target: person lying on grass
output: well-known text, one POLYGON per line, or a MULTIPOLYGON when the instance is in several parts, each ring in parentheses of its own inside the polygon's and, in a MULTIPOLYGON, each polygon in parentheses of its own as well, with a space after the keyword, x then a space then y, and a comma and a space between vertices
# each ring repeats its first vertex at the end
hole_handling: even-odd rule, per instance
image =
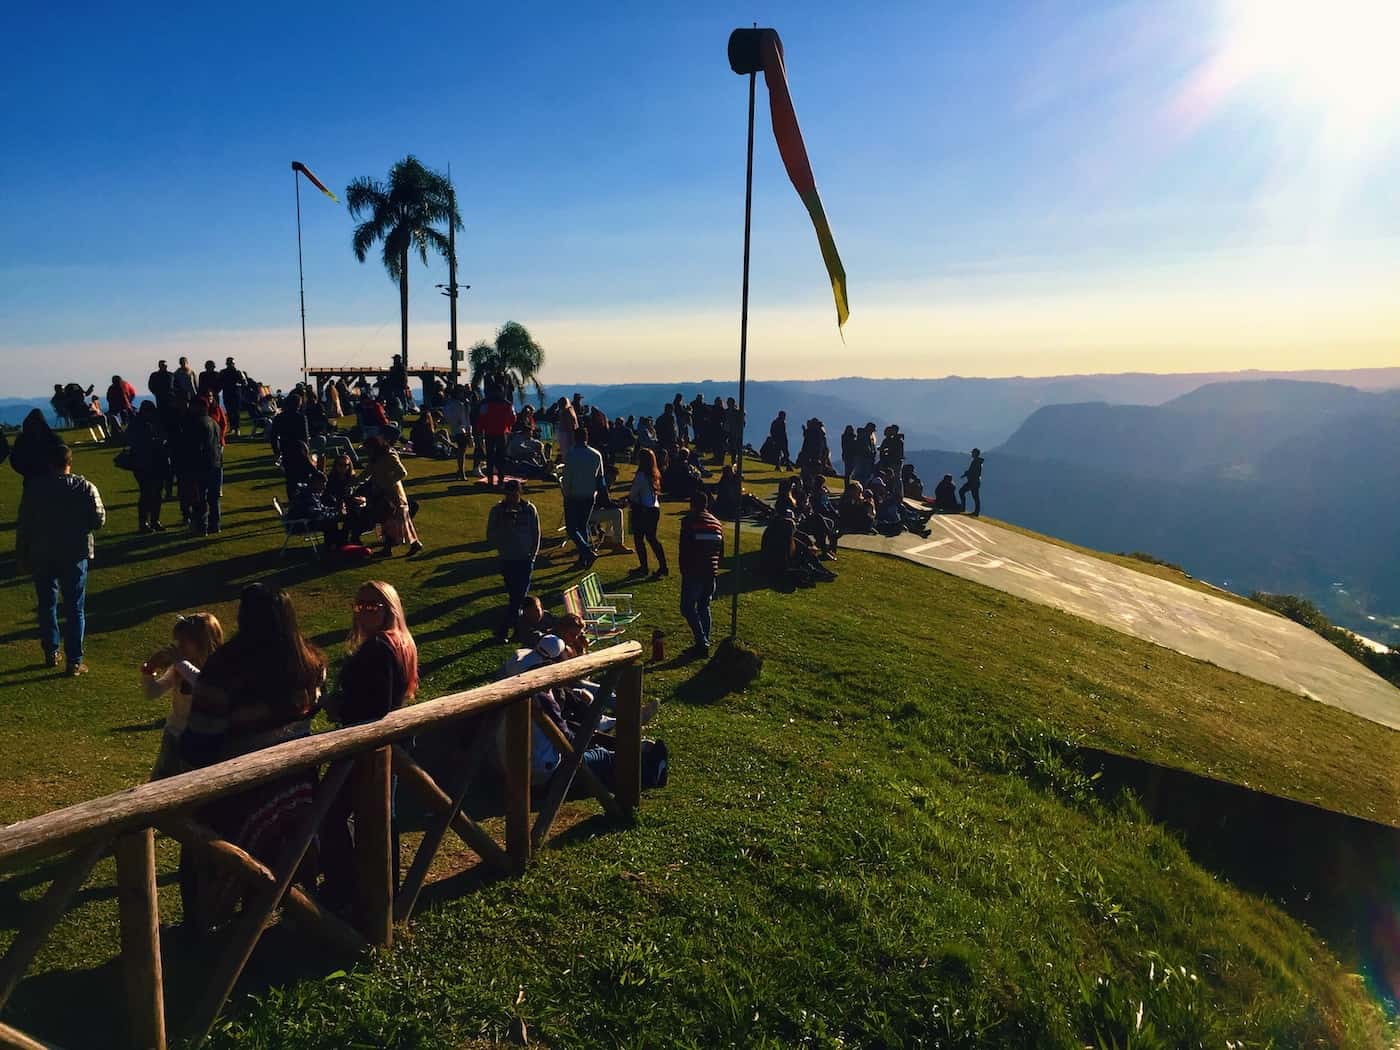
POLYGON ((160 748, 149 779, 153 781, 178 774, 189 768, 179 755, 179 738, 188 725, 194 688, 208 659, 223 644, 223 631, 219 620, 209 612, 178 616, 172 629, 172 644, 152 653, 141 666, 144 691, 149 700, 170 692, 170 711, 165 722, 160 748))

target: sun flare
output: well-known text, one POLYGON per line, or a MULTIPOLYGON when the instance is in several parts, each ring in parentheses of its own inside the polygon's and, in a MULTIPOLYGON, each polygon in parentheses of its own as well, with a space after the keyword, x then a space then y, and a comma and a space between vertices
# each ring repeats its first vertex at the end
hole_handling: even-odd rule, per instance
POLYGON ((1325 120, 1340 122, 1353 131, 1363 131, 1368 125, 1400 116, 1400 61, 1396 61, 1396 44, 1400 37, 1400 0, 1227 0, 1224 57, 1234 80, 1273 83, 1297 105, 1317 109, 1325 120))

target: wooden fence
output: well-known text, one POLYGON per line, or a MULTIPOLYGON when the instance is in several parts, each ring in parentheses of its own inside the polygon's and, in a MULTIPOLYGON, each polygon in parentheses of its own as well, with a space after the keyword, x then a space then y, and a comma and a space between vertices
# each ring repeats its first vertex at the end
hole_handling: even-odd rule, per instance
MULTIPOLYGON (((157 898, 154 834, 159 831, 244 884, 243 909, 230 925, 222 955, 179 1029, 193 1043, 206 1037, 278 908, 287 919, 339 950, 391 945, 395 923, 410 919, 436 853, 450 831, 502 874, 519 874, 543 840, 576 778, 619 821, 629 820, 640 800, 642 677, 640 644, 630 642, 505 680, 397 710, 378 721, 314 735, 52 812, 0 829, 0 873, 30 866, 39 861, 62 856, 48 891, 34 904, 0 962, 0 1010, 4 1009, 21 978, 97 862, 109 852, 115 855, 122 972, 125 982, 128 1045, 163 1050, 167 1042, 157 898), (193 819, 200 806, 311 769, 322 770, 309 812, 272 867, 193 819), (504 843, 463 812, 463 804, 497 735, 483 727, 473 735, 450 791, 412 758, 402 740, 455 727, 489 711, 504 721, 504 843), (355 824, 355 865, 359 894, 351 923, 331 912, 293 881, 335 797, 342 790, 350 791, 355 824), (600 675, 601 685, 573 746, 531 705, 530 696, 539 689, 600 675), (390 781, 395 773, 434 815, 400 884, 395 886, 390 781), (591 775, 581 759, 610 700, 616 710, 616 758, 611 791, 591 775), (531 824, 531 718, 553 739, 562 757, 531 824)), ((0 1022, 0 1046, 35 1048, 46 1044, 0 1022)))

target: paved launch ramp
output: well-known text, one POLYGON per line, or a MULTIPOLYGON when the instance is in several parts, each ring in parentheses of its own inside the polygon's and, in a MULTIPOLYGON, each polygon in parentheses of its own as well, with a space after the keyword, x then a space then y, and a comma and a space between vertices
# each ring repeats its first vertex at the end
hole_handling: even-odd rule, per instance
POLYGON ((856 535, 840 537, 842 547, 892 554, 1047 605, 1344 710, 1394 729, 1400 729, 1400 691, 1310 630, 1279 616, 1205 593, 978 520, 957 516, 935 516, 928 524, 933 533, 927 539, 907 533, 894 537, 856 535))

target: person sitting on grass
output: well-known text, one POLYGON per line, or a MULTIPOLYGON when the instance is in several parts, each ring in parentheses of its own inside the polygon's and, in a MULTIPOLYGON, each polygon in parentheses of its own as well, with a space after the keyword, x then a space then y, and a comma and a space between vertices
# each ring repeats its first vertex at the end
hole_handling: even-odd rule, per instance
POLYGON ((787 578, 807 583, 817 579, 830 581, 836 579, 836 574, 821 564, 816 546, 797 529, 793 511, 788 509, 776 512, 763 532, 760 548, 760 571, 775 584, 787 578))
POLYGON ((423 458, 452 459, 455 453, 449 441, 436 429, 434 413, 426 408, 419 416, 410 429, 410 444, 415 454, 423 458))
POLYGON ((934 507, 936 513, 945 514, 959 514, 963 512, 957 496, 957 487, 952 474, 945 474, 935 489, 934 507))
POLYGON ((327 478, 318 471, 309 476, 305 482, 298 485, 289 502, 287 513, 289 519, 308 522, 309 528, 322 532, 327 547, 338 548, 346 542, 346 532, 340 507, 326 497, 327 478))
POLYGON ((733 465, 726 464, 721 471, 720 477, 715 486, 713 512, 716 517, 724 521, 732 521, 741 516, 765 523, 771 515, 772 508, 744 488, 741 475, 733 465))
POLYGON ((554 617, 544 609, 539 597, 530 593, 525 598, 512 635, 513 644, 527 648, 533 648, 546 634, 557 633, 557 625, 554 617))
POLYGON ((905 463, 902 467, 900 473, 901 484, 905 498, 924 500, 924 486, 912 463, 905 463))
POLYGON ((160 749, 149 779, 158 780, 183 772, 188 768, 180 756, 180 737, 187 727, 192 704, 193 688, 199 682, 200 670, 223 642, 223 631, 219 620, 209 612, 178 616, 172 630, 172 644, 154 652, 140 667, 146 697, 151 700, 170 692, 170 711, 165 721, 160 749))
MULTIPOLYGON (((300 633, 294 607, 286 593, 269 584, 255 583, 243 589, 237 617, 238 633, 210 656, 194 685, 188 723, 180 738, 180 757, 190 768, 200 768, 310 735, 310 725, 326 675, 326 657, 300 633)), ((311 768, 205 804, 194 818, 265 864, 275 866, 299 832, 312 805, 318 775, 311 768)), ((181 850, 180 886, 186 921, 192 930, 205 933, 229 920, 247 887, 246 879, 210 865, 192 851, 181 850)), ((314 880, 314 860, 307 859, 296 878, 309 888, 314 880)))
POLYGON ((422 550, 423 545, 420 541, 411 515, 408 498, 402 483, 409 476, 399 457, 389 446, 384 436, 377 436, 366 440, 367 470, 384 540, 381 555, 391 556, 395 544, 407 543, 410 557, 422 550))
POLYGON ((907 531, 926 537, 931 534, 925 523, 932 511, 920 512, 906 506, 900 496, 898 486, 887 484, 882 476, 878 475, 872 479, 870 488, 876 503, 876 531, 885 536, 895 536, 907 531))
POLYGON ((702 484, 702 474, 691 460, 691 453, 683 447, 674 446, 666 451, 667 463, 662 473, 662 492, 668 499, 689 501, 692 495, 702 484))
POLYGON ((869 534, 875 533, 876 507, 874 501, 859 481, 851 480, 847 485, 838 504, 838 522, 841 533, 850 535, 869 534))
POLYGON ((504 468, 511 473, 527 478, 543 479, 554 477, 546 461, 544 443, 536 436, 533 426, 529 430, 514 430, 508 438, 503 461, 504 468))

